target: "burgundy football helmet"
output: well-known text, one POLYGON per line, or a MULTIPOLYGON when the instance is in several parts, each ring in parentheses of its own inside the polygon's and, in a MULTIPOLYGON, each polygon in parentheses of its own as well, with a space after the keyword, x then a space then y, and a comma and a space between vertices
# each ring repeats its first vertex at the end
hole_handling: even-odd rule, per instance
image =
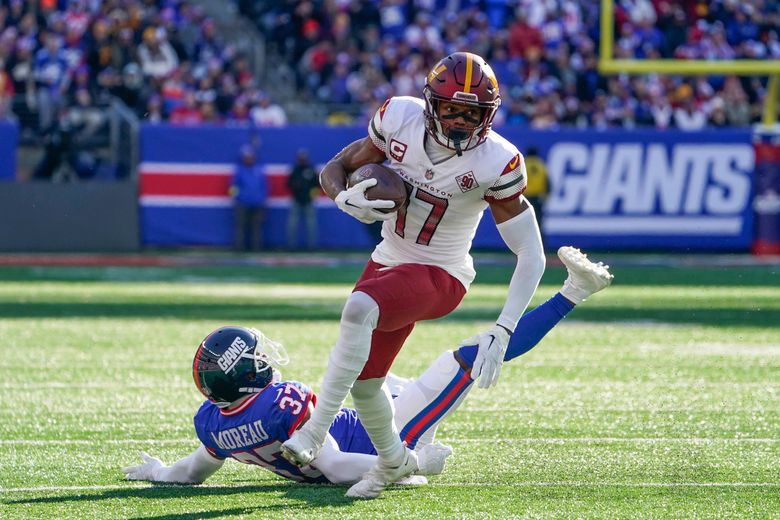
POLYGON ((425 103, 426 130, 435 141, 461 155, 462 151, 474 148, 486 140, 494 117, 501 101, 496 76, 491 68, 481 56, 467 52, 456 52, 446 57, 436 64, 427 77, 423 92, 425 103), (478 108, 482 111, 477 119, 466 118, 466 124, 454 122, 461 114, 440 114, 439 106, 442 101, 478 108))

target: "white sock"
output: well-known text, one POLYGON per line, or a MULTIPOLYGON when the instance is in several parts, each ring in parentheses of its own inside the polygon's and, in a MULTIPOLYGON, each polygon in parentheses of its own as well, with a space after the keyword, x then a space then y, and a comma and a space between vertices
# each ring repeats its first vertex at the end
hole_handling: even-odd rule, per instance
POLYGON ((302 428, 313 439, 322 444, 333 421, 357 377, 362 370, 368 358, 373 330, 376 326, 379 314, 378 304, 369 296, 361 292, 355 292, 349 297, 342 313, 339 337, 335 346, 330 355, 326 373, 317 396, 317 404, 310 418, 302 428))
POLYGON ((369 436, 380 458, 380 462, 388 466, 395 467, 403 463, 405 451, 393 419, 394 413, 393 401, 388 388, 384 383, 385 377, 356 381, 352 389, 352 395, 354 404, 361 422, 369 436))

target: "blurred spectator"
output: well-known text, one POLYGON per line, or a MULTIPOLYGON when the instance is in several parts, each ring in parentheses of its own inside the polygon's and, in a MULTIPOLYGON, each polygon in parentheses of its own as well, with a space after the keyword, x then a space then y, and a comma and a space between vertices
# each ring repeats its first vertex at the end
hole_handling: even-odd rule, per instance
POLYGON ((299 221, 303 219, 306 229, 306 249, 313 249, 316 244, 316 222, 314 209, 312 203, 314 193, 319 190, 318 174, 309 160, 307 149, 300 149, 297 154, 295 163, 288 178, 288 187, 292 195, 292 200, 287 225, 287 240, 289 249, 297 249, 299 245, 299 221))
POLYGON ((262 246, 262 226, 265 216, 265 208, 267 196, 267 183, 264 168, 256 162, 255 146, 248 144, 241 147, 239 164, 237 165, 231 191, 234 199, 235 217, 235 249, 248 251, 259 250, 262 246))
POLYGON ((75 91, 73 103, 66 109, 64 117, 68 126, 75 137, 75 141, 83 141, 92 137, 107 123, 107 119, 103 111, 94 105, 92 97, 88 90, 83 88, 75 91))
POLYGON ((50 127, 55 115, 63 104, 63 97, 68 88, 69 83, 68 66, 64 54, 61 49, 61 41, 59 36, 53 33, 47 33, 45 37, 45 47, 36 52, 33 68, 33 76, 36 80, 37 90, 37 106, 39 117, 39 128, 45 128, 50 127))
POLYGON ((258 97, 258 104, 251 110, 250 115, 252 120, 255 125, 263 127, 277 127, 286 125, 287 121, 287 116, 283 109, 280 105, 272 103, 269 97, 264 93, 260 93, 258 97))
POLYGON ((138 49, 138 56, 144 75, 154 78, 163 78, 169 75, 178 65, 178 59, 171 45, 168 43, 164 29, 149 27, 143 32, 143 42, 138 49))
POLYGON ((180 125, 196 125, 203 122, 203 116, 197 102, 196 94, 193 90, 189 90, 184 93, 183 103, 171 110, 170 119, 171 124, 180 125))
POLYGON ((125 105, 136 113, 139 117, 144 118, 144 109, 145 103, 148 96, 147 87, 144 81, 141 69, 137 63, 131 62, 124 67, 121 77, 115 86, 111 88, 110 92, 121 100, 125 105))

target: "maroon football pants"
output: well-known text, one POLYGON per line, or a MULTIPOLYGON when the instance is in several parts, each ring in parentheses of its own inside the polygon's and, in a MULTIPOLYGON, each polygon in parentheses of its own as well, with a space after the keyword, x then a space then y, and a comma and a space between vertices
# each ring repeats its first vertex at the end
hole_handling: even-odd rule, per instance
POLYGON ((393 267, 387 267, 369 260, 353 291, 361 291, 372 297, 379 305, 379 315, 378 324, 373 333, 370 353, 366 365, 357 380, 362 380, 383 377, 388 373, 391 365, 417 321, 434 319, 447 315, 458 306, 467 291, 458 280, 441 268, 434 266, 419 264, 404 264, 393 267))

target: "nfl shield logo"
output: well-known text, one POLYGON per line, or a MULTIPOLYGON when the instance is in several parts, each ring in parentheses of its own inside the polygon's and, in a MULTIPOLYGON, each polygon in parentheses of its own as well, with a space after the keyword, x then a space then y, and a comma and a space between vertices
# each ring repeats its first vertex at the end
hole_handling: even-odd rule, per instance
POLYGON ((432 180, 434 176, 434 172, 430 169, 428 169, 425 173, 425 178, 428 180, 432 180))
POLYGON ((466 173, 456 177, 455 179, 461 191, 465 193, 479 187, 479 185, 472 171, 466 173))

